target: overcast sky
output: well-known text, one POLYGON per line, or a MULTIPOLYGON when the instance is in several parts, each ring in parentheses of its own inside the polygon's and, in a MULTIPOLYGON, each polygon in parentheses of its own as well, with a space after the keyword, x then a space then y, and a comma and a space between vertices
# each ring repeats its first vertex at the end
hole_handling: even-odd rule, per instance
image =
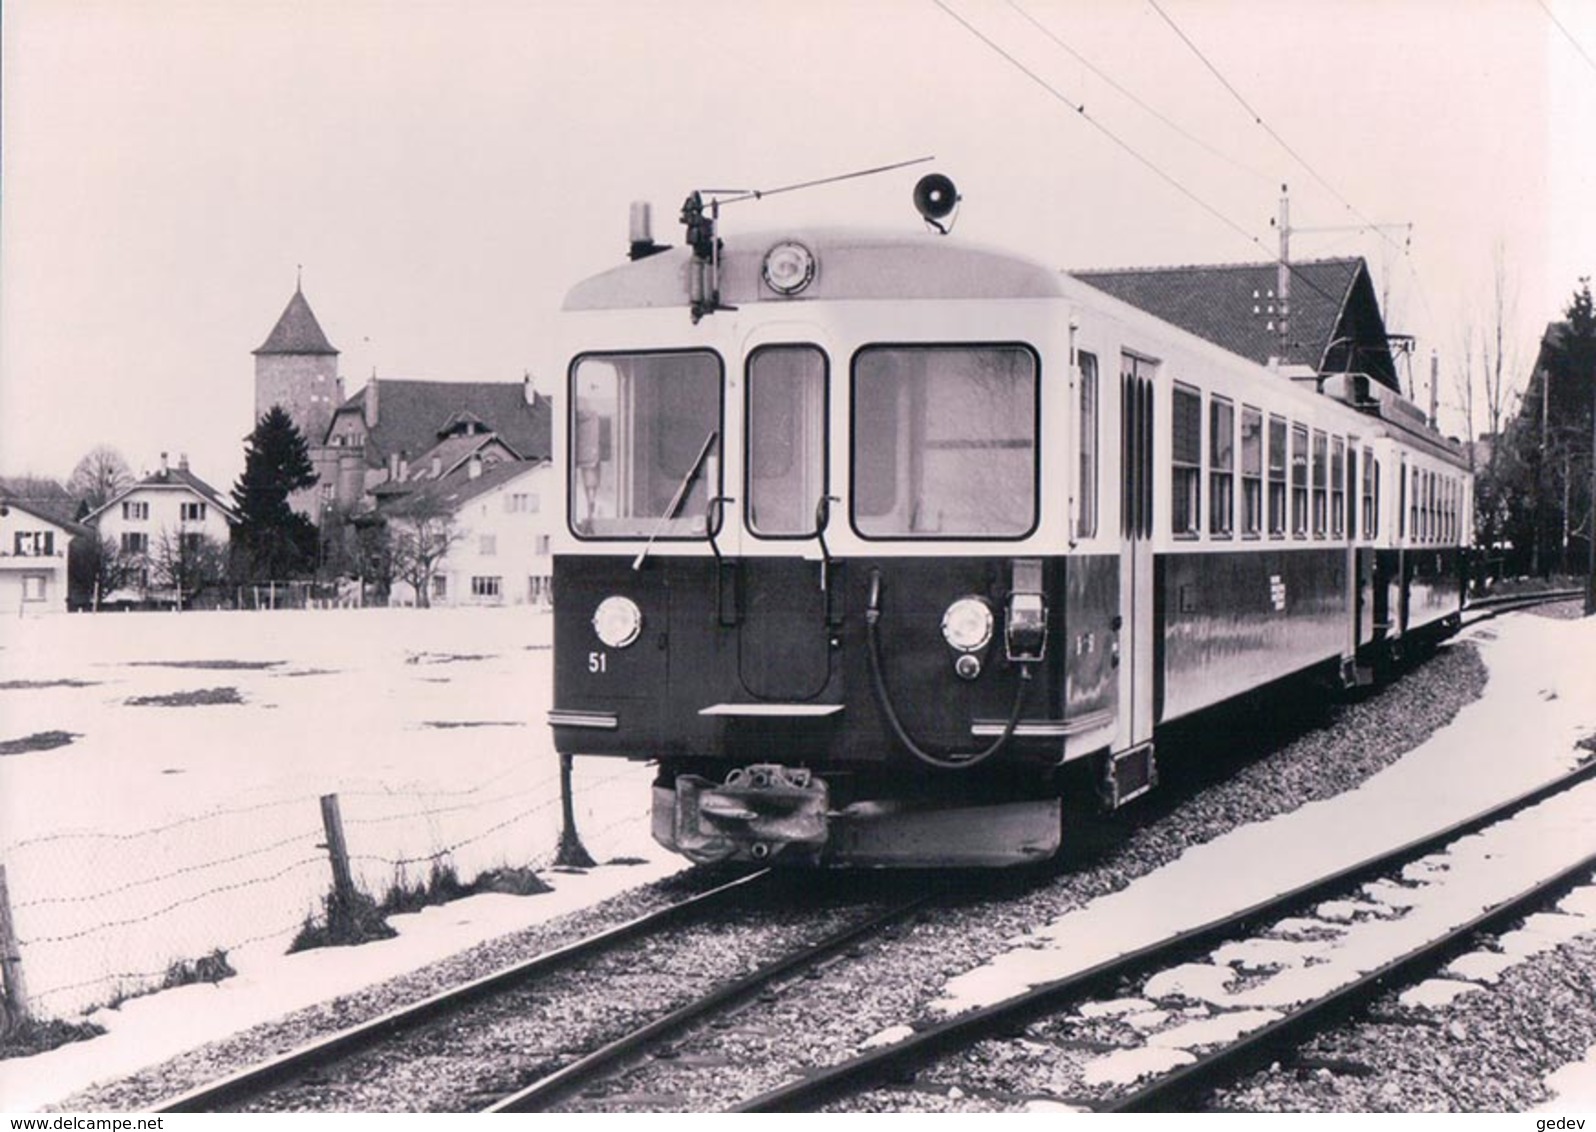
POLYGON ((676 209, 692 187, 766 188, 931 154, 935 164, 728 208, 724 223, 761 229, 811 220, 918 230, 909 189, 931 167, 954 177, 964 198, 953 238, 1011 246, 1063 268, 1260 260, 1273 256, 1280 182, 1291 184, 1294 257, 1364 254, 1385 297, 1390 328, 1419 336, 1420 400, 1432 346, 1451 364, 1467 326, 1485 325, 1494 247, 1504 248, 1522 365, 1596 257, 1596 5, 1568 0, 1158 0, 974 0, 529 3, 524 0, 5 0, 0 214, 0 473, 67 474, 87 448, 107 442, 140 470, 185 451, 197 472, 225 491, 239 472, 253 408, 253 358, 303 274, 305 293, 336 348, 349 394, 371 376, 413 378, 557 382, 540 344, 567 287, 623 257, 629 200, 654 202, 657 240, 679 244, 676 209))

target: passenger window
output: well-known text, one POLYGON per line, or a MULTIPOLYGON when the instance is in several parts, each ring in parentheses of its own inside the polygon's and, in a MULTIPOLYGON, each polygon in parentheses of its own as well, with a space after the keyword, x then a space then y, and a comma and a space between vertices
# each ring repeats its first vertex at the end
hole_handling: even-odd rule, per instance
POLYGON ((1332 438, 1330 476, 1331 506, 1331 536, 1338 539, 1342 538, 1346 532, 1345 514, 1346 484, 1346 448, 1344 440, 1339 437, 1332 438))
POLYGON ((1202 424, 1201 394, 1193 389, 1176 384, 1173 390, 1171 421, 1171 466, 1172 470, 1171 529, 1176 536, 1194 536, 1199 533, 1202 424))
POLYGON ((1037 362, 1034 352, 1021 346, 867 347, 856 355, 853 370, 853 519, 858 532, 867 538, 1022 537, 1035 527, 1037 512, 1037 362))
POLYGON ((1287 460, 1287 422, 1282 418, 1271 416, 1269 423, 1269 494, 1268 505, 1269 533, 1271 537, 1284 537, 1287 524, 1286 514, 1287 494, 1286 474, 1287 460))
POLYGON ((1311 478, 1312 477, 1313 534, 1317 538, 1322 538, 1326 535, 1328 524, 1327 475, 1327 438, 1324 432, 1316 430, 1313 435, 1311 478))
POLYGON ((1095 536, 1097 529, 1098 434, 1098 370, 1096 357, 1088 353, 1078 354, 1080 388, 1079 395, 1080 430, 1079 441, 1079 493, 1076 535, 1079 539, 1095 536))
POLYGON ((817 505, 825 492, 825 422, 826 356, 811 346, 775 346, 756 349, 748 360, 747 391, 747 457, 748 479, 746 509, 749 530, 766 536, 805 536, 814 533, 817 505))
POLYGON ((1292 506, 1292 532, 1294 537, 1306 537, 1309 519, 1308 514, 1309 493, 1308 480, 1308 430, 1306 426, 1294 424, 1292 430, 1291 468, 1292 506))
POLYGON ((1210 533, 1215 536, 1229 538, 1233 530, 1234 407, 1230 402, 1215 398, 1210 405, 1210 533))
POLYGON ((1263 504, 1262 493, 1263 443, 1261 412, 1244 406, 1241 421, 1242 532, 1245 537, 1256 537, 1261 533, 1263 504))

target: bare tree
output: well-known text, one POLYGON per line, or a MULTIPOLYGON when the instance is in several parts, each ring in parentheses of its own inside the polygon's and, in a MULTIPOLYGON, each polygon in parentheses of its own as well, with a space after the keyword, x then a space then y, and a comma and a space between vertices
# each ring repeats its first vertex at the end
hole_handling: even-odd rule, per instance
POLYGON ((124 553, 118 545, 92 527, 93 534, 73 540, 70 546, 68 564, 71 588, 81 602, 97 609, 99 602, 112 593, 130 585, 137 580, 144 563, 138 555, 124 553))
POLYGON ((179 609, 192 604, 196 598, 207 590, 220 585, 226 580, 228 556, 227 548, 211 537, 202 533, 163 528, 153 544, 150 554, 151 580, 155 585, 172 590, 179 609))
POLYGON ((438 563, 447 556, 450 548, 462 540, 465 535, 456 529, 453 512, 434 499, 423 497, 408 499, 389 514, 392 574, 411 585, 416 594, 417 606, 424 608, 431 607, 430 583, 438 563))
POLYGON ((119 492, 132 485, 134 479, 128 463, 118 451, 106 445, 98 445, 89 451, 76 465, 66 485, 67 491, 86 505, 88 510, 95 510, 107 503, 119 492))

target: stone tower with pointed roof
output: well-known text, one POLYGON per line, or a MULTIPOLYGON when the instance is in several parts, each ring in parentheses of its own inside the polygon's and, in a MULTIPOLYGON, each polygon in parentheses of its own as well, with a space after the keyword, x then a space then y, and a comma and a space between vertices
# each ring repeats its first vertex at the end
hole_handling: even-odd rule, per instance
POLYGON ((251 427, 276 404, 284 408, 313 449, 323 444, 334 412, 343 401, 342 383, 337 373, 339 351, 330 344, 302 292, 296 283, 296 290, 265 342, 255 352, 255 417, 251 427))

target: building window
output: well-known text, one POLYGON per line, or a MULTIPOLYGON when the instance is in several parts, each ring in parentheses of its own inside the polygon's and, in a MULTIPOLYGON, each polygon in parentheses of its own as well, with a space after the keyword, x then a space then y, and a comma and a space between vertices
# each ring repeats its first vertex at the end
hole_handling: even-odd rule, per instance
POLYGON ((204 549, 205 535, 200 532, 186 532, 181 535, 181 545, 184 552, 191 555, 198 553, 204 549))
POLYGON ((1096 356, 1082 352, 1079 356, 1080 397, 1080 453, 1078 514, 1076 532, 1077 538, 1090 538, 1097 532, 1098 430, 1098 369, 1096 356))
POLYGON ((120 538, 121 551, 125 554, 140 555, 147 553, 149 544, 149 535, 144 532, 122 532, 120 538))
POLYGON ((473 576, 471 584, 473 597, 481 598, 486 597, 498 598, 501 594, 501 576, 473 576))
POLYGON ((1316 430, 1313 434, 1311 478, 1312 482, 1313 533, 1316 538, 1324 538, 1328 528, 1328 503, 1327 488, 1328 466, 1327 458, 1328 442, 1325 432, 1316 430))
POLYGON ((181 503, 180 508, 180 519, 185 522, 199 522, 204 521, 206 517, 207 505, 201 501, 194 503, 181 503))
POLYGON ((140 521, 147 520, 149 516, 149 504, 145 502, 135 502, 123 501, 122 506, 122 516, 124 520, 133 521, 140 521))
POLYGON ((431 579, 431 591, 432 599, 436 601, 446 599, 448 594, 447 579, 447 575, 434 575, 431 579))
POLYGON ((1294 537, 1306 537, 1309 520, 1308 514, 1309 494, 1308 480, 1309 476, 1308 431, 1306 426, 1293 424, 1292 428, 1291 473, 1292 532, 1294 537))
POLYGON ((16 531, 14 535, 14 555, 18 557, 49 557, 54 555, 53 531, 16 531))
POLYGON ((1173 388, 1171 420, 1171 532, 1178 536, 1194 536, 1199 533, 1202 422, 1201 395, 1197 390, 1178 385, 1173 388))
POLYGON ((1243 492, 1242 509, 1242 533, 1248 537, 1256 537, 1261 533, 1263 504, 1262 495, 1263 442, 1262 427, 1262 416, 1259 410, 1243 407, 1241 424, 1241 472, 1243 492))
POLYGON ((1283 418, 1271 417, 1269 423, 1268 468, 1268 511, 1269 533, 1271 537, 1284 537, 1287 525, 1286 514, 1287 493, 1286 478, 1287 454, 1286 444, 1287 424, 1283 418))
POLYGON ((522 513, 535 514, 539 512, 540 507, 538 493, 523 492, 521 493, 510 493, 505 496, 505 512, 510 513, 522 513))
POLYGON ((1234 481, 1234 409, 1232 403, 1216 398, 1211 401, 1209 418, 1210 428, 1209 446, 1210 456, 1210 509, 1209 530, 1212 535, 1229 538, 1233 531, 1234 511, 1233 489, 1234 481))
POLYGON ((547 534, 539 534, 535 536, 535 545, 534 554, 541 556, 547 556, 550 552, 550 536, 547 534))
POLYGON ((22 579, 22 599, 26 602, 41 602, 46 600, 48 576, 40 574, 23 574, 22 579))
POLYGON ((496 556, 496 534, 489 533, 483 534, 479 537, 479 554, 482 556, 496 556))

